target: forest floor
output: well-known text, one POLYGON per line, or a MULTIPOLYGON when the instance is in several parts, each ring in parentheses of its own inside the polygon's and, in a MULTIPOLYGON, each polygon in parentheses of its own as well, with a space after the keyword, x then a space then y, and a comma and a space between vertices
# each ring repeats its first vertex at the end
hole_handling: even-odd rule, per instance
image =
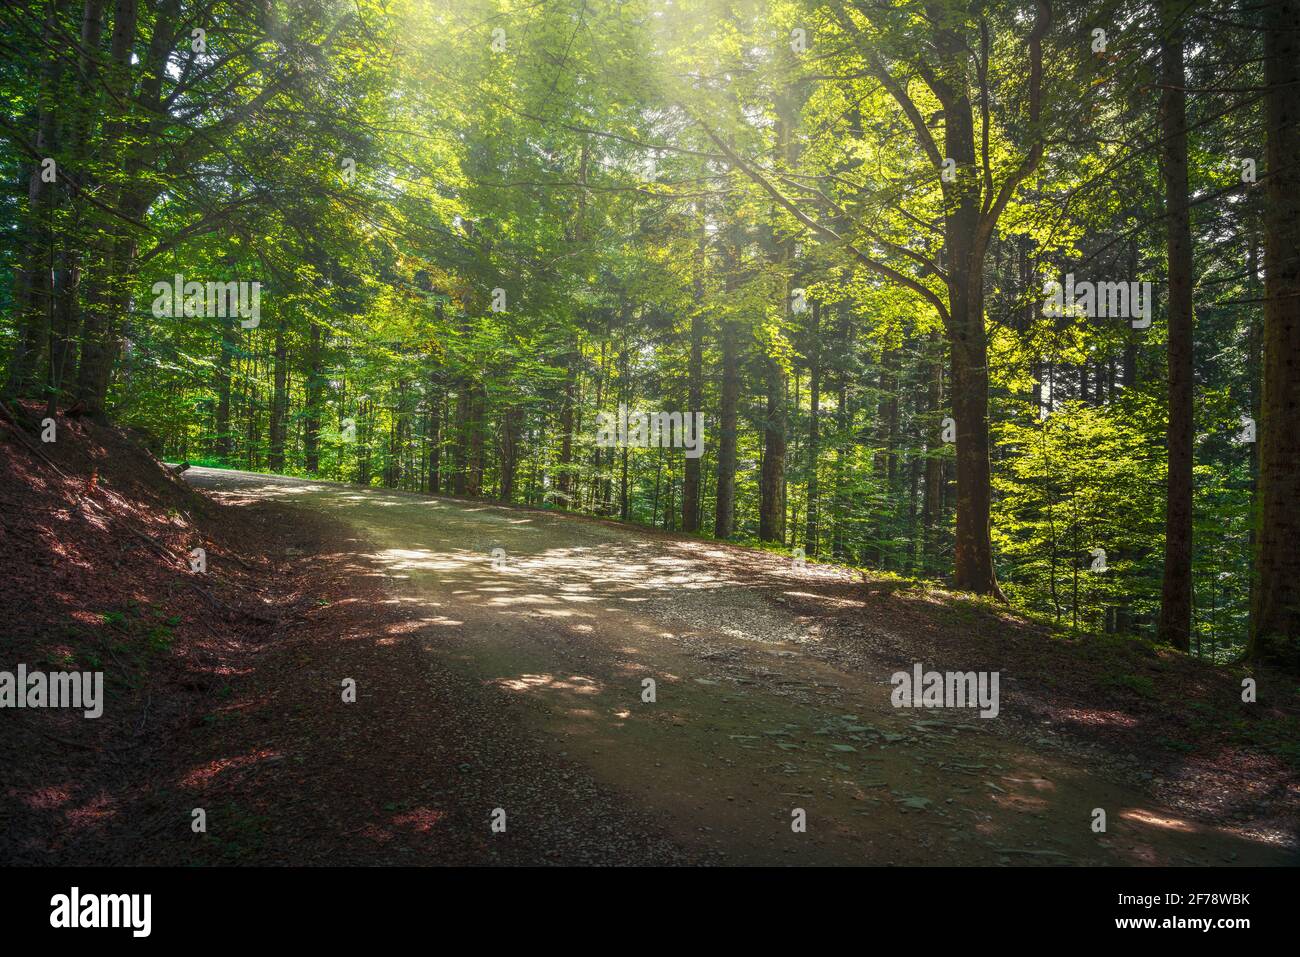
POLYGON ((1212 667, 1133 641, 1062 637, 999 608, 932 589, 713 542, 547 512, 240 472, 192 469, 178 482, 121 434, 72 421, 38 454, 0 414, 0 614, 6 624, 0 668, 103 668, 110 692, 104 718, 89 720, 64 712, 0 712, 0 860, 8 863, 365 864, 561 863, 910 864, 1294 864, 1300 807, 1294 680, 1260 672, 1260 703, 1240 702, 1241 670, 1212 667), (919 662, 927 669, 1000 672, 1000 713, 891 707, 889 675, 919 662), (208 551, 207 574, 191 574, 185 554, 198 544, 208 551), (206 811, 206 833, 191 830, 193 808, 206 811), (791 830, 793 809, 806 812, 806 834, 791 830), (1106 832, 1093 832, 1094 808, 1106 810, 1106 832), (355 680, 356 702, 343 702, 343 680, 355 680), (496 808, 505 810, 505 833, 490 829, 496 808), (643 701, 643 679, 655 679, 655 702, 643 701))

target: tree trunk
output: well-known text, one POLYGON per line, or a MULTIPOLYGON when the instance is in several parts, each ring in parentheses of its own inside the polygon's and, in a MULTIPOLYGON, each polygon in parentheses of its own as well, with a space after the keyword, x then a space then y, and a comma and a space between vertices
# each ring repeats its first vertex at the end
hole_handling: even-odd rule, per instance
POLYGON ((849 555, 848 538, 848 522, 849 500, 844 487, 845 475, 848 470, 848 452, 851 442, 849 431, 853 417, 850 405, 850 355, 853 339, 852 323, 847 311, 848 305, 840 303, 840 364, 836 415, 836 454, 834 468, 832 555, 836 560, 846 560, 849 555))
POLYGON ((819 485, 818 476, 820 389, 821 385, 820 326, 820 302, 812 301, 809 334, 810 392, 810 405, 807 450, 807 504, 805 524, 805 551, 808 556, 818 555, 819 521, 819 485))
POLYGON ((770 357, 766 362, 766 409, 764 423, 764 451, 760 481, 759 540, 778 542, 783 539, 784 511, 782 497, 782 489, 786 452, 786 436, 785 377, 779 363, 770 357))
POLYGON ((268 468, 274 472, 283 471, 285 466, 285 446, 287 401, 287 353, 284 334, 285 320, 281 317, 277 323, 274 344, 273 375, 273 390, 270 410, 268 468))
MULTIPOLYGON (((704 319, 702 314, 703 302, 703 283, 697 276, 695 283, 695 300, 690 322, 690 352, 688 370, 688 403, 684 415, 691 416, 703 410, 703 361, 702 356, 704 319)), ((701 459, 697 457, 685 457, 682 493, 682 532, 695 532, 699 530, 700 512, 700 499, 701 459)))
POLYGON ((232 377, 231 370, 236 341, 232 325, 233 319, 221 319, 216 375, 217 399, 214 427, 215 434, 214 451, 217 458, 227 465, 232 451, 232 437, 230 427, 230 416, 232 377))
POLYGON ((1006 601, 997 582, 992 559, 990 517, 991 489, 989 445, 987 345, 983 311, 982 274, 977 270, 974 275, 960 279, 952 309, 952 320, 955 334, 951 343, 951 379, 952 415, 956 428, 957 513, 955 536, 954 587, 960 590, 992 595, 1001 601, 1006 601))
POLYGON ((939 524, 942 514, 942 477, 943 459, 939 456, 944 444, 941 439, 941 410, 943 406, 943 367, 937 356, 928 354, 940 348, 937 334, 932 334, 929 340, 926 359, 929 372, 926 393, 926 455, 922 505, 922 571, 932 567, 930 562, 939 552, 939 524))
POLYGON ((1258 529, 1256 555, 1256 585, 1247 655, 1254 660, 1277 662, 1295 670, 1300 666, 1300 498, 1300 350, 1300 169, 1295 162, 1300 153, 1300 0, 1271 0, 1265 11, 1265 54, 1268 199, 1265 209, 1265 278, 1263 388, 1259 441, 1258 529))
POLYGON ((452 491, 457 496, 465 496, 467 492, 469 436, 471 417, 472 387, 467 377, 462 376, 458 385, 455 409, 455 427, 454 434, 452 491))
POLYGON ((1161 53, 1162 93, 1161 99, 1162 159, 1166 209, 1169 298, 1168 307, 1168 348, 1169 406, 1167 432, 1168 468, 1164 570, 1157 638, 1184 652, 1189 649, 1192 618, 1193 350, 1192 253, 1188 191, 1186 102, 1183 56, 1183 24, 1186 0, 1161 0, 1161 29, 1164 40, 1161 53))
POLYGON ((722 363, 722 379, 719 422, 719 445, 716 475, 716 505, 714 535, 718 538, 729 538, 734 532, 735 481, 737 446, 737 412, 740 388, 739 349, 739 331, 735 322, 728 317, 723 322, 721 339, 722 363))
POLYGON ((519 431, 523 416, 522 409, 514 406, 505 411, 502 420, 502 434, 500 500, 508 504, 513 501, 517 467, 519 431))
POLYGON ((94 116, 99 104, 99 54, 104 22, 104 0, 86 0, 83 9, 78 61, 80 77, 78 102, 73 108, 68 139, 64 151, 71 169, 62 168, 58 175, 72 213, 62 240, 53 283, 54 303, 50 328, 47 415, 53 415, 72 363, 76 361, 75 353, 79 329, 82 268, 81 194, 88 186, 88 147, 94 116))
MULTIPOLYGON (((945 91, 945 156, 956 162, 957 178, 946 198, 948 207, 944 222, 945 257, 949 270, 949 336, 951 371, 952 414, 956 427, 957 510, 955 535, 954 587, 1006 601, 997 582, 992 557, 990 520, 991 486, 989 451, 987 341, 984 312, 983 267, 989 235, 996 220, 983 214, 974 135, 974 118, 970 94, 968 51, 961 36, 946 29, 940 31, 938 45, 943 58, 945 91)), ((1038 29, 1045 27, 1040 6, 1038 29)))
POLYGON ((306 406, 303 419, 304 463, 308 474, 316 475, 319 469, 319 438, 321 419, 322 381, 321 330, 315 322, 310 322, 308 357, 308 365, 305 384, 306 390, 306 406))
MULTIPOLYGON (((1250 419, 1258 425, 1261 421, 1261 386, 1263 362, 1263 308, 1252 310, 1248 323, 1246 367, 1250 419)), ((1252 572, 1247 596, 1248 620, 1248 635, 1254 631, 1253 618, 1258 575, 1254 573, 1258 533, 1256 522, 1259 511, 1259 445, 1257 428, 1256 441, 1249 445, 1250 501, 1249 505, 1250 525, 1248 532, 1248 549, 1252 559, 1252 572)), ((1247 276, 1246 289, 1251 300, 1262 302, 1263 298, 1259 280, 1260 272, 1261 238, 1256 228, 1250 228, 1251 237, 1247 255, 1247 276)))
POLYGON ((568 509, 571 504, 571 497, 574 489, 573 460, 573 442, 575 391, 575 380, 577 373, 576 346, 575 355, 571 355, 566 365, 566 376, 559 420, 559 427, 561 442, 560 456, 557 464, 556 491, 556 505, 562 509, 568 509))
POLYGON ((888 568, 890 555, 887 545, 893 534, 894 495, 897 471, 896 451, 899 408, 897 371, 899 363, 899 352, 895 349, 882 349, 879 379, 879 398, 877 408, 877 441, 880 448, 874 463, 875 470, 884 487, 880 509, 876 517, 877 567, 883 570, 888 568))
MULTIPOLYGON (((58 52, 51 52, 46 63, 37 110, 35 149, 41 158, 33 161, 28 182, 27 241, 20 254, 24 268, 15 270, 14 307, 17 312, 18 337, 10 363, 4 391, 5 396, 27 394, 42 348, 47 338, 51 304, 52 238, 50 227, 50 212, 57 197, 55 185, 44 181, 41 160, 57 151, 58 112, 57 107, 63 74, 63 56, 58 52)), ((51 6, 43 27, 43 39, 47 50, 56 51, 54 38, 70 0, 56 0, 51 6)))
POLYGON ((429 391, 427 415, 428 469, 428 490, 433 494, 437 494, 441 489, 441 427, 443 396, 436 371, 431 376, 429 391))
MULTIPOLYGON (((129 240, 120 223, 114 223, 103 237, 90 261, 96 280, 91 286, 83 321, 82 348, 76 380, 76 395, 90 417, 103 422, 105 415, 105 399, 115 350, 110 345, 110 333, 113 322, 112 310, 119 296, 129 296, 124 283, 133 262, 118 263, 119 258, 134 260, 134 242, 129 240)), ((116 0, 109 60, 103 81, 108 97, 108 109, 113 110, 130 101, 132 85, 132 52, 136 41, 138 8, 136 0, 116 0)), ((120 144, 130 125, 124 116, 118 115, 104 123, 100 139, 101 162, 110 167, 127 166, 120 144)), ((130 188, 119 188, 109 193, 121 208, 130 188)))
POLYGON ((481 497, 484 471, 484 419, 486 412, 486 396, 482 387, 476 383, 470 391, 470 406, 471 418, 469 424, 470 433, 469 440, 469 472, 466 484, 466 494, 473 498, 481 497))

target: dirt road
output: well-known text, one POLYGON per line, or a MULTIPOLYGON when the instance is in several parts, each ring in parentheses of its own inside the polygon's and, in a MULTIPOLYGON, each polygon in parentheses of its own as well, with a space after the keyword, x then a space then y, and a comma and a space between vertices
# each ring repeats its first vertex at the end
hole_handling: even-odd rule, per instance
POLYGON ((629 807, 694 861, 745 864, 1258 864, 1291 862, 1287 851, 1264 840, 1164 810, 1075 753, 1004 732, 1001 719, 982 720, 975 711, 896 709, 890 703, 889 673, 845 664, 822 617, 803 614, 801 600, 848 582, 848 572, 814 565, 796 569, 790 559, 565 516, 272 476, 192 468, 185 476, 195 487, 324 510, 355 528, 356 538, 337 547, 354 551, 359 567, 383 569, 387 592, 436 665, 459 678, 463 695, 505 695, 500 721, 544 742, 542 755, 582 766, 612 806, 629 807), (1094 831, 1095 808, 1105 811, 1106 831, 1094 831), (807 830, 792 828, 801 810, 807 830))

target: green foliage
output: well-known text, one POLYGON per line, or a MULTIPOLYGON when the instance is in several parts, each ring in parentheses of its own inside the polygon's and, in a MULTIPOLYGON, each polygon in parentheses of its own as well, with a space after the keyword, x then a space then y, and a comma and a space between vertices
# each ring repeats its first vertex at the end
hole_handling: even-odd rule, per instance
POLYGON ((1055 622, 1089 630, 1103 630, 1117 612, 1127 624, 1150 616, 1158 605, 1159 581, 1150 575, 1152 559, 1159 560, 1163 525, 1164 462, 1152 433, 1139 430, 1133 423, 1160 428, 1149 401, 1099 407, 1069 401, 1039 422, 1006 422, 996 430, 1006 466, 995 475, 994 535, 1011 598, 1054 616, 1055 622))
MULTIPOLYGON (((967 191, 1010 182, 1040 133, 1049 145, 1029 175, 1009 188, 980 272, 988 356, 994 560, 1006 595, 1019 607, 1075 631, 1152 635, 1162 572, 1166 320, 1158 306, 1151 328, 1042 314, 1042 281, 1055 276, 1163 282, 1166 258, 1160 168, 1150 126, 1157 104, 1152 18, 1128 11, 1104 55, 1089 51, 1090 10, 1057 3, 1044 41, 1041 118, 1030 120, 1026 42, 1031 14, 1015 4, 895 3, 452 0, 279 0, 263 5, 142 0, 125 58, 113 59, 116 7, 106 10, 100 43, 79 47, 81 5, 25 1, 5 6, 0 217, 0 350, 6 394, 84 400, 96 344, 109 343, 108 412, 174 459, 576 510, 680 530, 687 462, 680 448, 597 448, 596 416, 619 409, 706 413, 698 528, 708 535, 716 519, 725 336, 738 342, 734 538, 758 541, 761 464, 782 451, 776 548, 931 581, 952 574, 955 457, 940 424, 953 412, 951 335, 942 315, 954 264, 945 223, 967 191), (152 285, 176 276, 262 283, 260 323, 246 328, 234 317, 154 315, 152 285), (947 149, 951 110, 929 70, 938 29, 953 31, 944 81, 966 85, 979 160, 946 185, 931 150, 947 149), (49 190, 32 192, 37 159, 48 153, 64 174, 49 190), (172 42, 195 23, 206 29, 207 52, 172 42), (1092 572, 1093 549, 1105 549, 1106 571, 1092 572)), ((1198 274, 1194 653, 1222 663, 1238 654, 1248 623, 1253 448, 1230 437, 1259 406, 1260 198, 1234 185, 1234 158, 1262 155, 1259 99, 1217 91, 1259 84, 1257 35, 1205 27, 1240 11, 1216 0, 1199 17, 1187 64, 1193 85, 1191 158, 1198 274)), ((145 643, 165 648, 166 625, 152 625, 145 643)))

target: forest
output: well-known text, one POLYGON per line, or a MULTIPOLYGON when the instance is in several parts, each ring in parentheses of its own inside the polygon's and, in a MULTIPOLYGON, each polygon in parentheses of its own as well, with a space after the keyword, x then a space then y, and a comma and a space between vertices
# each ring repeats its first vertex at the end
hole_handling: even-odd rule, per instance
POLYGON ((35 434, 77 417, 129 427, 161 459, 587 514, 948 586, 1078 634, 1140 636, 1216 664, 1247 658, 1300 668, 1300 2, 1292 0, 64 0, 9 0, 0 11, 0 399, 35 434))

